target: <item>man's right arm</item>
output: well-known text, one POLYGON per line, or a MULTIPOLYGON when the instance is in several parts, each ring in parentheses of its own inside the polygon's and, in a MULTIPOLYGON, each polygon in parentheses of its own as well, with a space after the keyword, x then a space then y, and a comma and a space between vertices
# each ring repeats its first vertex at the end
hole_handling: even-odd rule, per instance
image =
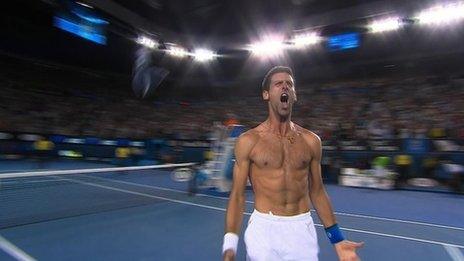
MULTIPOLYGON (((254 144, 253 139, 250 134, 245 133, 240 136, 237 141, 235 147, 235 161, 233 173, 233 182, 228 204, 226 216, 226 220, 225 233, 232 233, 238 236, 240 231, 243 217, 243 213, 245 209, 245 192, 250 166, 250 154, 254 144)), ((230 250, 224 251, 224 260, 233 260, 235 255, 234 251, 230 250)))

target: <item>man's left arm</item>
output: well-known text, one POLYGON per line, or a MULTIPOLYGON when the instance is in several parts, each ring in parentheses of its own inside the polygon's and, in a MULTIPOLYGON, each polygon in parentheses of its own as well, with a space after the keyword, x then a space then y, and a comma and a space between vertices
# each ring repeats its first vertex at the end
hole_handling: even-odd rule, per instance
POLYGON ((322 146, 320 138, 317 135, 313 134, 306 138, 308 139, 310 145, 312 157, 310 165, 310 178, 309 195, 313 205, 316 210, 319 217, 323 224, 330 239, 334 244, 335 249, 340 260, 344 261, 347 260, 360 260, 355 251, 359 248, 362 247, 363 243, 352 242, 344 239, 337 225, 332 206, 323 184, 321 170, 322 146))

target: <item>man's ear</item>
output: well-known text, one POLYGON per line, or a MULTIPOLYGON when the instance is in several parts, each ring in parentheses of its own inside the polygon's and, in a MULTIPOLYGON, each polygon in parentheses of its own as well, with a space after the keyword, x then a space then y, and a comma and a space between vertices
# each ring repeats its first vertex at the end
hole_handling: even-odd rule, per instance
POLYGON ((269 99, 269 91, 265 90, 262 92, 262 96, 264 101, 268 101, 269 99))

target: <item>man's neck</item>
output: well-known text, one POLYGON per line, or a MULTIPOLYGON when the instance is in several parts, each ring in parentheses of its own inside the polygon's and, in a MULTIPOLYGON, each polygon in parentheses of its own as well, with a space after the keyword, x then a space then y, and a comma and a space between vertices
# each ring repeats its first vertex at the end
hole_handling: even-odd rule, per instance
POLYGON ((294 125, 291 121, 291 119, 290 114, 288 117, 284 118, 280 118, 279 116, 275 117, 273 117, 270 115, 266 121, 266 127, 267 125, 269 131, 273 133, 277 134, 281 136, 286 136, 290 131, 294 129, 294 125))

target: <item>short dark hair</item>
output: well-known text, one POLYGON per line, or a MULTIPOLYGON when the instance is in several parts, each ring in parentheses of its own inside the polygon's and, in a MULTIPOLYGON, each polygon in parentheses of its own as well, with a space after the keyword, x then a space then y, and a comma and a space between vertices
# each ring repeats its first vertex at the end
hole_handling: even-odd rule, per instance
POLYGON ((267 72, 262 82, 262 87, 261 85, 262 91, 269 91, 269 88, 271 83, 271 79, 274 74, 279 73, 288 73, 292 78, 294 77, 293 72, 291 68, 286 66, 275 66, 267 72))

